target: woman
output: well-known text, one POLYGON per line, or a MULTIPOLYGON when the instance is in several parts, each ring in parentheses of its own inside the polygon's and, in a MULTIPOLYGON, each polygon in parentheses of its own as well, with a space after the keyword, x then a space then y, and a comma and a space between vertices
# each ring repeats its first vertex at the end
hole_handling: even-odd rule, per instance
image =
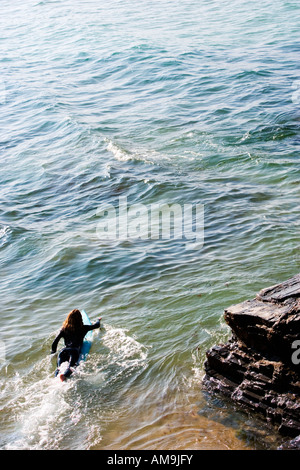
POLYGON ((63 348, 59 354, 57 364, 57 369, 55 375, 56 377, 58 374, 60 365, 64 362, 69 362, 68 367, 64 374, 60 374, 60 379, 63 381, 73 373, 71 367, 76 366, 78 361, 83 340, 87 332, 100 327, 100 317, 98 321, 91 325, 83 325, 81 312, 77 309, 75 309, 70 312, 65 320, 59 333, 52 344, 51 353, 56 353, 58 343, 61 338, 63 338, 65 343, 65 348, 63 348))

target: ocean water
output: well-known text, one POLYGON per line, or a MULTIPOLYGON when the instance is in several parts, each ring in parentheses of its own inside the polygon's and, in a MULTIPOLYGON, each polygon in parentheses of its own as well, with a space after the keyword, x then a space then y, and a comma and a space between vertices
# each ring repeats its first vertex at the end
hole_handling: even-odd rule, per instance
POLYGON ((299 115, 300 93, 299 54, 300 2, 283 0, 264 1, 168 0, 67 0, 1 1, 0 25, 0 196, 0 329, 0 448, 8 449, 275 449, 283 439, 259 418, 242 412, 224 399, 208 395, 201 385, 206 349, 227 340, 231 334, 223 319, 223 309, 255 295, 259 289, 281 281, 299 272, 299 115), (164 236, 100 237, 101 208, 118 208, 119 200, 148 209, 154 204, 201 205, 204 209, 204 242, 189 245, 184 237, 164 236), (56 359, 49 354, 52 342, 68 312, 74 308, 85 309, 93 320, 103 316, 103 328, 95 333, 90 356, 69 381, 62 384, 53 377, 56 359))

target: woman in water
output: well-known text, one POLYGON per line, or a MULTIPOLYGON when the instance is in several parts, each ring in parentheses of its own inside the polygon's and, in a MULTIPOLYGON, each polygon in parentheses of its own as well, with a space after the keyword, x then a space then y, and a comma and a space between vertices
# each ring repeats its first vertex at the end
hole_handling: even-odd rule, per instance
POLYGON ((64 338, 65 346, 58 355, 57 368, 55 375, 56 377, 58 375, 60 366, 63 362, 69 362, 68 367, 64 374, 60 374, 60 379, 63 381, 72 374, 72 367, 76 366, 78 361, 83 340, 87 332, 100 327, 100 318, 93 325, 83 325, 81 312, 77 309, 75 309, 70 312, 65 320, 59 333, 52 344, 51 353, 56 353, 58 343, 61 338, 64 338))

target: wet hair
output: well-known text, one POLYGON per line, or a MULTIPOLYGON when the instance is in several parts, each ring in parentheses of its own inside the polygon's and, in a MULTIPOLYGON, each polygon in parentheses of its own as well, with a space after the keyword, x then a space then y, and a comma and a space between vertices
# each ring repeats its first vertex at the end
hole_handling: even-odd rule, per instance
POLYGON ((79 329, 83 326, 82 316, 80 311, 77 309, 73 309, 68 315, 62 326, 62 329, 71 331, 75 331, 79 329))

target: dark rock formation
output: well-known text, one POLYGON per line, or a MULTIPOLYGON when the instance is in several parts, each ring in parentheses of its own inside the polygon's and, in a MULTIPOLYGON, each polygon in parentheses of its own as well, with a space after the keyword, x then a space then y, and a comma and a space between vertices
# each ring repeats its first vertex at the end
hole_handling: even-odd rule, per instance
POLYGON ((300 449, 300 273, 298 275, 281 284, 260 291, 256 298, 231 307, 225 310, 224 316, 233 333, 230 341, 226 344, 212 347, 206 354, 204 385, 211 391, 221 393, 247 409, 260 413, 270 422, 276 426, 282 435, 294 437, 289 447, 300 449))

